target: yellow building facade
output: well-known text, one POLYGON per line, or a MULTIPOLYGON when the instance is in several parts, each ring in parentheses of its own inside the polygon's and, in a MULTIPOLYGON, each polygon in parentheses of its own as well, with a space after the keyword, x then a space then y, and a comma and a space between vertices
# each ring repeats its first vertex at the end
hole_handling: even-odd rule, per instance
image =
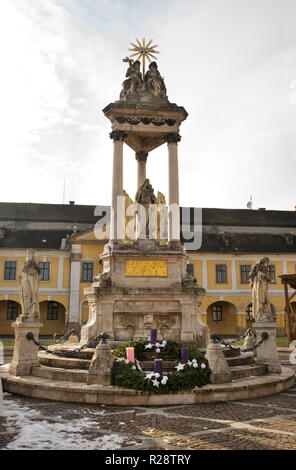
MULTIPOLYGON (((25 259, 27 248, 34 247, 36 261, 40 263, 43 277, 40 283, 39 297, 42 326, 40 336, 62 335, 66 329, 76 327, 86 323, 88 319, 88 304, 83 290, 91 285, 94 276, 102 271, 100 256, 108 239, 100 240, 95 236, 94 227, 96 219, 92 214, 95 206, 68 206, 56 209, 64 213, 53 216, 52 207, 26 210, 23 216, 27 224, 24 232, 22 221, 19 231, 18 226, 20 214, 11 214, 9 223, 6 219, 1 222, 1 202, 0 205, 0 337, 13 336, 11 324, 20 312, 20 299, 17 279, 21 274, 25 259), (40 220, 44 215, 45 208, 47 212, 45 221, 40 220), (12 219, 15 227, 11 231, 12 219), (81 213, 87 211, 82 218, 81 213), (68 214, 72 210, 70 219, 68 214)), ((251 290, 247 280, 248 270, 264 256, 268 256, 270 260, 270 275, 273 280, 269 288, 272 310, 276 317, 278 335, 285 335, 285 311, 284 292, 278 276, 285 274, 292 274, 296 272, 296 244, 291 245, 291 238, 286 237, 287 227, 272 229, 264 227, 231 229, 228 217, 227 235, 215 226, 216 233, 209 234, 209 227, 213 232, 213 224, 206 219, 203 236, 203 244, 199 250, 192 251, 188 250, 189 262, 193 264, 194 273, 199 285, 207 290, 201 306, 203 320, 213 332, 224 335, 237 335, 252 324, 251 290), (237 245, 242 252, 235 252, 237 245), (279 246, 279 253, 273 248, 279 246), (269 250, 260 249, 267 246, 269 250), (243 239, 245 244, 241 245, 243 239)), ((296 240, 296 222, 295 227, 289 228, 296 240)), ((289 213, 292 221, 296 213, 289 213)), ((236 220, 232 214, 233 225, 236 220)), ((222 217, 218 211, 218 219, 222 217)), ((227 210, 220 210, 228 214, 227 210)), ((252 213, 257 211, 244 211, 252 213)))

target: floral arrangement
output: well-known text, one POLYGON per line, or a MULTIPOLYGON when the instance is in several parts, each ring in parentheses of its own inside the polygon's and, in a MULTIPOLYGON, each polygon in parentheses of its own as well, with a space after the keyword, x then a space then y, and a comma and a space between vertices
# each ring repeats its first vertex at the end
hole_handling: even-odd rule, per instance
POLYGON ((113 370, 112 384, 122 387, 136 390, 140 390, 157 393, 162 393, 177 392, 185 390, 192 390, 203 386, 209 383, 210 370, 208 362, 202 353, 194 347, 188 347, 189 351, 189 360, 185 363, 181 363, 181 350, 184 345, 170 340, 160 342, 153 344, 147 341, 137 339, 121 344, 113 353, 115 360, 113 370), (179 361, 174 370, 164 374, 156 371, 152 372, 146 372, 142 370, 140 360, 147 360, 147 351, 160 353, 164 352, 170 355, 170 360, 179 361), (135 347, 135 359, 134 363, 125 358, 125 347, 135 347))
POLYGON ((165 349, 167 342, 166 340, 163 340, 162 343, 157 342, 157 343, 154 344, 149 342, 149 343, 145 345, 145 350, 151 350, 155 349, 155 352, 158 353, 159 353, 165 350, 165 349))

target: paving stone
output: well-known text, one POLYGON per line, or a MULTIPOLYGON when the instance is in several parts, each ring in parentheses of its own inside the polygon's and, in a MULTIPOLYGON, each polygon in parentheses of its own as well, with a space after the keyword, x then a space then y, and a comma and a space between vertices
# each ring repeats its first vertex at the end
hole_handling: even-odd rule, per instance
POLYGON ((296 450, 296 441, 294 436, 291 436, 266 432, 249 430, 232 430, 230 431, 208 433, 197 437, 177 437, 167 438, 164 443, 169 448, 176 448, 200 450, 278 450, 283 449, 296 450))
MULTIPOLYGON (((187 416, 203 417, 215 419, 220 419, 234 421, 241 421, 274 416, 280 412, 265 406, 256 407, 252 406, 248 406, 247 401, 243 404, 239 403, 214 403, 197 405, 193 405, 169 409, 167 413, 174 413, 187 416)), ((292 413, 292 411, 286 411, 282 414, 287 414, 292 413)))
POLYGON ((138 433, 152 437, 180 433, 185 434, 198 431, 203 431, 205 430, 223 426, 223 424, 213 423, 203 420, 183 418, 171 418, 160 414, 140 415, 134 416, 134 412, 129 414, 115 414, 114 416, 110 415, 105 417, 103 416, 97 418, 98 425, 102 428, 105 428, 112 431, 123 432, 129 434, 136 434, 138 433))
MULTIPOLYGON (((10 448, 19 437, 22 425, 18 421, 18 411, 22 414, 25 425, 37 429, 44 426, 59 439, 59 433, 77 443, 84 442, 85 448, 92 447, 94 442, 98 449, 104 449, 109 439, 116 444, 116 448, 149 450, 172 449, 184 450, 188 449, 219 450, 228 449, 247 450, 296 449, 296 401, 296 387, 287 392, 293 393, 291 397, 284 394, 237 402, 214 403, 168 407, 119 407, 76 404, 28 398, 5 393, 4 399, 10 412, 8 416, 0 416, 0 449, 10 448), (249 421, 253 428, 236 428, 235 423, 243 425, 242 421, 249 421), (284 434, 276 431, 285 431, 294 435, 284 434), (287 415, 283 418, 276 418, 280 415, 287 415), (292 409, 288 412, 285 407, 292 409)), ((42 444, 44 449, 55 448, 50 439, 42 444)), ((34 441, 34 431, 31 437, 34 441)))
MULTIPOLYGON (((296 412, 296 394, 294 398, 294 396, 290 396, 285 394, 280 394, 282 395, 274 395, 266 397, 262 397, 254 399, 247 400, 241 401, 238 403, 243 403, 247 405, 250 404, 264 405, 264 407, 274 407, 279 408, 284 410, 285 408, 293 410, 295 410, 295 414, 296 412)), ((287 413, 283 410, 283 414, 287 413)))
POLYGON ((282 418, 266 420, 267 421, 252 422, 252 425, 258 427, 276 430, 295 433, 295 440, 296 438, 296 417, 290 417, 288 418, 282 419, 282 418))

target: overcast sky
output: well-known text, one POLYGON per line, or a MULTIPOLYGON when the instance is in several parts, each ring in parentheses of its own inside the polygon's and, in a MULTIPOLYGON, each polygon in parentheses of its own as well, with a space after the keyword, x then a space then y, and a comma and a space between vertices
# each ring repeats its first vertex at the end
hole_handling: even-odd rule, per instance
MULTIPOLYGON (((55 203, 63 203, 63 181, 66 180, 65 201, 74 200, 78 204, 111 204, 112 142, 109 136, 110 124, 101 111, 107 104, 118 99, 127 67, 121 60, 128 54, 129 43, 137 38, 153 38, 160 51, 158 63, 160 73, 164 76, 170 101, 185 107, 189 115, 181 127, 182 140, 179 146, 180 204, 185 206, 208 207, 245 208, 251 194, 256 208, 294 210, 296 196, 296 0, 23 0, 0 0, 0 46, 1 68, 0 106, 1 134, 0 142, 1 168, 0 201, 55 203)), ((147 174, 155 190, 167 193, 167 146, 163 145, 148 156, 147 174)), ((137 169, 133 151, 124 146, 124 187, 132 198, 135 194, 137 169)))

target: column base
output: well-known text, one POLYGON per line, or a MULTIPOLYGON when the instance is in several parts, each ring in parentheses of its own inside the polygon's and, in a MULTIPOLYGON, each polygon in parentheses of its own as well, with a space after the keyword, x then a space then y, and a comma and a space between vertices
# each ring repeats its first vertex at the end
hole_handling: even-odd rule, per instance
POLYGON ((20 318, 12 325, 15 331, 15 340, 13 358, 9 368, 9 373, 14 376, 26 376, 31 375, 31 369, 35 366, 39 366, 38 351, 38 347, 31 341, 27 340, 26 335, 28 332, 32 332, 35 340, 38 341, 40 328, 44 325, 38 321, 35 322, 29 319, 20 318))
POLYGON ((216 343, 211 340, 207 348, 205 357, 209 361, 209 365, 212 372, 210 378, 211 383, 215 384, 219 384, 228 383, 232 381, 232 373, 229 366, 227 361, 223 353, 222 346, 218 343, 216 343))
POLYGON ((276 322, 256 322, 252 324, 256 331, 257 336, 257 340, 260 340, 263 332, 268 332, 268 337, 258 349, 257 347, 257 361, 266 364, 268 368, 268 373, 281 373, 281 367, 280 362, 278 356, 276 342, 276 322))
POLYGON ((112 378, 112 368, 114 360, 112 353, 111 347, 109 343, 105 344, 101 342, 96 348, 89 370, 88 374, 87 383, 88 385, 95 384, 110 386, 112 378))

